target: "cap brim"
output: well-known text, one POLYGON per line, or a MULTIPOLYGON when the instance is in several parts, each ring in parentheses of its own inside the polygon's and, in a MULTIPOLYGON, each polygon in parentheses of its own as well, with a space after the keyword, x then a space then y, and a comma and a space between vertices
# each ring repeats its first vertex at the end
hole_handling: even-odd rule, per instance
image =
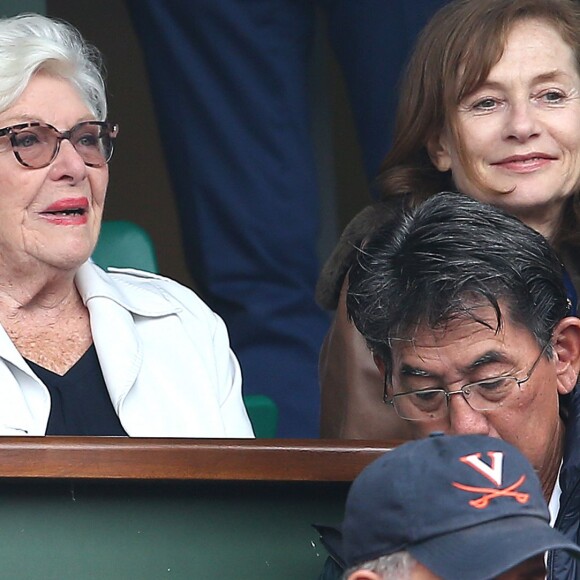
POLYGON ((338 527, 316 524, 311 524, 318 531, 322 543, 331 557, 343 568, 347 567, 342 554, 342 530, 338 527))
POLYGON ((551 549, 563 549, 569 551, 575 558, 580 558, 580 548, 556 530, 550 527, 548 523, 541 518, 529 516, 518 516, 488 522, 433 538, 419 544, 407 546, 412 556, 436 574, 447 580, 477 580, 494 577, 507 571, 528 559, 551 549))

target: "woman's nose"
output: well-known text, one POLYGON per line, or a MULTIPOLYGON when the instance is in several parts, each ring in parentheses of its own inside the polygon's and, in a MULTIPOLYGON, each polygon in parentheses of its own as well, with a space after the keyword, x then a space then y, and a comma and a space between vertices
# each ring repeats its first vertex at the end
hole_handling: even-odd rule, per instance
POLYGON ((60 143, 58 154, 52 163, 52 171, 53 179, 55 176, 71 178, 76 181, 85 177, 87 173, 87 167, 82 158, 68 139, 63 139, 60 143))
POLYGON ((538 134, 540 130, 535 110, 533 104, 528 101, 511 105, 506 113, 507 117, 504 132, 504 137, 511 139, 515 139, 522 142, 538 134))

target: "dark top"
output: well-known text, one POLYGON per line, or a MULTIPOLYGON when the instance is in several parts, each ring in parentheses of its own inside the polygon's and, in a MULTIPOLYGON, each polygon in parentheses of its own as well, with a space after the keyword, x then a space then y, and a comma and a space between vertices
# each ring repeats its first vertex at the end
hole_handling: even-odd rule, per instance
POLYGON ((27 362, 33 371, 49 390, 51 401, 51 409, 47 426, 46 435, 105 436, 127 436, 112 405, 106 386, 94 345, 92 345, 79 360, 66 374, 61 376, 27 360, 27 362))

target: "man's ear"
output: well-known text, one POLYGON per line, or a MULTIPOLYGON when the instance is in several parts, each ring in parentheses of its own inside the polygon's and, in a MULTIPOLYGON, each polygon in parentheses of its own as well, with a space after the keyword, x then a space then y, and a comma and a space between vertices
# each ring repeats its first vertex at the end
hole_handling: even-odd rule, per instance
POLYGON ((561 320, 555 328, 552 339, 553 345, 559 394, 566 394, 572 391, 576 385, 580 369, 580 318, 570 316, 561 320))
POLYGON ((442 135, 441 136, 435 137, 429 140, 427 144, 427 150, 432 163, 441 172, 445 172, 450 170, 452 166, 452 161, 449 143, 449 137, 442 135))
POLYGON ((357 570, 348 576, 348 580, 381 580, 381 577, 376 573, 372 571, 366 570, 357 570))

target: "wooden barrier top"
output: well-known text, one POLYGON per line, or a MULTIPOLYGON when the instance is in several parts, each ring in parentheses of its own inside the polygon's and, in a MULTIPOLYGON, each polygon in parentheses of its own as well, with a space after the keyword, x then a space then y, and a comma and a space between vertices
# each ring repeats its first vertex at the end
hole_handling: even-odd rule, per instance
POLYGON ((367 464, 401 442, 300 439, 180 439, 93 437, 48 437, 0 437, 0 478, 100 479, 163 480, 225 480, 346 482, 352 481, 367 464))

